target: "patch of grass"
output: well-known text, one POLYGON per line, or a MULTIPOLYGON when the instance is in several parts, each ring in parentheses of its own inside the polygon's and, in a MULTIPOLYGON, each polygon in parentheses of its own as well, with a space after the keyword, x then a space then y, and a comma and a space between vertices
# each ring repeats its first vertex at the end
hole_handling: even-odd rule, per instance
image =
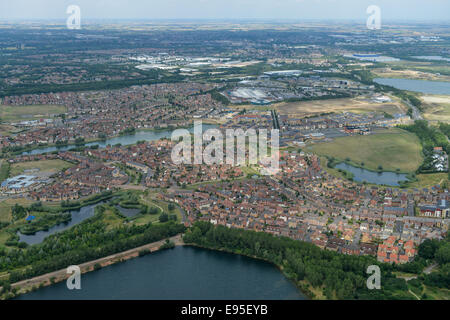
POLYGON ((0 109, 0 118, 4 121, 13 121, 34 120, 42 118, 46 118, 67 112, 67 108, 65 106, 57 105, 38 105, 16 106, 6 106, 2 105, 0 109))
POLYGON ((0 134, 5 136, 9 136, 13 134, 21 131, 21 130, 16 128, 16 127, 10 125, 4 124, 0 124, 0 134))
POLYGON ((422 95, 421 99, 425 110, 423 116, 428 120, 434 122, 445 122, 450 123, 450 96, 440 95, 422 95))
POLYGON ((325 156, 333 157, 342 161, 348 159, 357 165, 363 162, 365 168, 376 171, 382 166, 382 170, 395 172, 398 168, 402 172, 414 172, 423 161, 422 148, 418 139, 414 134, 398 129, 390 129, 382 133, 378 133, 367 136, 360 135, 356 136, 340 137, 335 139, 331 142, 323 143, 317 143, 309 148, 315 153, 325 156))
POLYGON ((8 178, 8 177, 10 173, 10 164, 8 162, 4 161, 0 161, 0 182, 1 182, 8 178))
POLYGON ((0 245, 4 245, 10 236, 10 234, 4 230, 2 231, 0 231, 0 245))
POLYGON ((156 214, 147 214, 134 220, 137 224, 142 223, 142 224, 150 222, 155 223, 159 223, 159 215, 164 212, 168 214, 169 216, 175 214, 177 217, 177 221, 181 223, 182 219, 181 209, 176 205, 173 210, 169 210, 169 204, 170 203, 153 198, 154 194, 147 195, 149 196, 142 195, 141 200, 142 202, 150 207, 155 207, 159 209, 159 212, 156 214))
POLYGON ((424 293, 426 294, 427 298, 427 299, 438 300, 449 300, 450 298, 450 290, 442 288, 431 287, 424 285, 424 293))
POLYGON ((113 210, 112 210, 108 208, 103 213, 102 217, 102 221, 106 223, 108 225, 107 228, 108 230, 114 228, 121 226, 123 223, 124 219, 123 219, 114 213, 113 210))
POLYGON ((251 175, 251 176, 255 175, 260 176, 260 172, 256 169, 254 167, 244 166, 242 167, 240 167, 240 168, 246 176, 251 175))
POLYGON ((56 159, 50 160, 43 160, 26 162, 18 163, 11 165, 10 176, 15 176, 21 174, 26 170, 38 168, 40 172, 47 172, 56 173, 60 171, 64 170, 73 166, 73 164, 62 160, 56 159))
POLYGON ((154 215, 148 214, 140 216, 132 221, 136 225, 144 225, 149 223, 150 222, 155 223, 159 223, 159 215, 157 214, 154 215))
POLYGON ((416 179, 418 180, 407 184, 408 188, 426 188, 437 185, 441 185, 442 184, 446 181, 448 181, 448 174, 446 173, 434 173, 430 174, 420 174, 416 175, 416 179))
POLYGON ((361 113, 374 111, 385 112, 391 114, 399 113, 405 110, 400 102, 394 100, 394 101, 387 103, 378 103, 350 98, 339 98, 341 99, 318 100, 295 102, 282 102, 274 105, 271 109, 276 109, 280 114, 284 114, 300 116, 315 114, 334 112, 336 113, 345 112, 361 113))
POLYGON ((16 203, 23 206, 29 206, 33 201, 25 199, 26 198, 19 198, 15 199, 7 199, 1 202, 0 203, 0 221, 5 222, 10 222, 12 218, 11 213, 11 209, 16 203))

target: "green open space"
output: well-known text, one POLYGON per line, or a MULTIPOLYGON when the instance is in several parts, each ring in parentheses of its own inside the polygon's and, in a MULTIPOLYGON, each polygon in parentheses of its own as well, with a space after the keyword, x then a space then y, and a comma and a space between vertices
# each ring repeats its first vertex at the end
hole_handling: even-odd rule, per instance
POLYGON ((419 139, 413 134, 400 129, 393 128, 381 132, 366 136, 361 135, 335 138, 332 142, 316 143, 307 149, 319 155, 331 157, 341 161, 347 160, 357 166, 361 166, 370 170, 379 170, 379 165, 386 171, 414 172, 419 167, 423 160, 422 149, 419 139))
POLYGON ((24 173, 25 170, 35 169, 39 169, 40 172, 46 172, 55 173, 69 168, 74 165, 63 160, 55 159, 49 160, 43 160, 26 162, 18 163, 11 165, 10 172, 10 176, 15 176, 24 173))
POLYGON ((0 118, 4 121, 13 121, 34 120, 42 118, 46 118, 51 117, 55 115, 62 114, 67 112, 67 108, 65 106, 57 105, 32 105, 18 106, 0 105, 0 118))

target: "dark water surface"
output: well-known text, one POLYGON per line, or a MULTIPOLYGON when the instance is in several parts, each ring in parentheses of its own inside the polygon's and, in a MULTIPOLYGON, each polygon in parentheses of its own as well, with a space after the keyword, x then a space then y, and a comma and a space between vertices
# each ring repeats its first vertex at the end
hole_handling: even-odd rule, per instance
POLYGON ((242 256, 199 248, 186 246, 156 252, 145 256, 133 259, 81 275, 81 290, 68 290, 65 281, 18 297, 18 299, 71 299, 163 299, 215 299, 219 300, 228 299, 306 299, 291 281, 285 278, 276 267, 266 262, 242 256))
POLYGON ((31 245, 40 243, 48 236, 53 234, 67 229, 95 215, 95 211, 94 210, 96 206, 101 205, 108 202, 103 201, 96 204, 85 206, 77 210, 70 211, 72 219, 69 222, 56 225, 50 228, 46 231, 39 231, 32 235, 24 235, 19 232, 20 242, 25 242, 31 245))
POLYGON ((350 172, 354 174, 353 181, 364 182, 381 185, 398 186, 400 181, 408 181, 407 175, 402 173, 388 172, 376 172, 361 168, 358 168, 343 162, 342 162, 334 166, 338 169, 342 169, 350 172))

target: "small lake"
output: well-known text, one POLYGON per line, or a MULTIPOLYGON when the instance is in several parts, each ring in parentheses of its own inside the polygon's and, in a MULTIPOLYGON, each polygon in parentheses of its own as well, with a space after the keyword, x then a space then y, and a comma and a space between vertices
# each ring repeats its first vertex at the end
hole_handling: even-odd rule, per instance
POLYGON ((25 242, 30 245, 41 243, 46 237, 53 234, 67 229, 93 216, 94 216, 94 210, 97 205, 106 204, 103 201, 96 204, 90 205, 80 208, 80 210, 76 210, 70 211, 72 219, 68 222, 59 224, 50 228, 46 231, 39 231, 32 235, 24 235, 19 232, 18 234, 20 238, 19 242, 25 242))
POLYGON ((167 250, 159 251, 148 255, 109 266, 93 272, 82 274, 81 279, 81 290, 68 290, 64 281, 18 297, 22 300, 87 300, 98 299, 103 300, 110 299, 125 300, 129 299, 140 300, 152 299, 167 300, 173 299, 180 300, 235 300, 251 299, 294 300, 305 300, 304 295, 272 264, 259 260, 233 254, 192 247, 185 246, 167 250))
MULTIPOLYGON (((118 144, 125 145, 135 144, 139 141, 154 141, 159 140, 162 138, 170 138, 174 129, 168 130, 138 130, 135 134, 125 135, 120 136, 101 141, 84 144, 84 146, 92 146, 97 145, 101 148, 104 148, 108 145, 114 145, 118 144)), ((45 153, 56 151, 65 151, 77 147, 74 145, 65 146, 57 147, 56 146, 37 148, 28 152, 23 152, 22 155, 36 154, 40 154, 45 153)), ((202 125, 203 132, 211 128, 217 128, 216 125, 207 124, 202 125)), ((187 129, 189 132, 193 132, 194 128, 193 126, 187 129)))
POLYGON ((120 213, 129 218, 133 217, 140 213, 141 211, 140 209, 126 208, 124 208, 118 205, 114 206, 120 211, 120 213))
POLYGON ((359 182, 365 182, 379 185, 400 186, 399 181, 408 181, 407 175, 402 173, 386 172, 376 172, 361 168, 358 168, 343 162, 341 162, 335 166, 335 168, 345 170, 352 173, 354 175, 353 180, 359 182))
POLYGON ((374 81, 379 84, 391 86, 402 90, 406 90, 419 92, 427 94, 433 94, 450 95, 450 82, 435 81, 421 80, 403 79, 385 78, 375 78, 374 81))

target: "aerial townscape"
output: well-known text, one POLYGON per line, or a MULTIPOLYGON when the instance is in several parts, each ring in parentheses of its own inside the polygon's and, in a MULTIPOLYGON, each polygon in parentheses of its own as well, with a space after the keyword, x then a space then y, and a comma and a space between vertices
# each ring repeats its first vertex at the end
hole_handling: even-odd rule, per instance
MULTIPOLYGON (((160 250, 175 264, 207 258, 202 255, 231 253, 275 264, 273 279, 283 279, 282 287, 272 292, 272 283, 261 274, 256 298, 449 300, 450 296, 450 187, 449 182, 450 124, 450 25, 442 23, 388 23, 378 30, 368 29, 364 23, 219 21, 83 23, 81 28, 70 29, 62 22, 0 22, 0 299, 45 298, 41 293, 69 298, 73 292, 54 285, 67 279, 66 267, 79 264, 83 274, 94 270, 100 276, 103 268, 139 256, 123 265, 132 268, 131 263, 156 264, 164 256, 149 253, 160 250), (201 122, 203 133, 210 129, 245 133, 279 130, 278 152, 271 141, 269 148, 279 158, 277 171, 267 175, 261 162, 176 163, 172 152, 179 141, 171 137, 176 128, 195 136, 195 123, 201 122), (379 266, 382 275, 381 290, 371 290, 366 286, 367 266, 379 266)), ((213 256, 202 262, 216 265, 224 258, 231 279, 242 267, 229 256, 213 256)), ((81 299, 122 298, 119 286, 112 297, 108 292, 88 291, 81 299)), ((235 281, 246 291, 244 278, 236 276, 235 281)), ((257 278, 259 265, 249 267, 257 278)), ((220 300, 216 292, 200 291, 220 300)), ((160 297, 151 293, 138 299, 160 297)), ((206 140, 199 147, 207 149, 206 140)), ((190 282, 183 282, 189 292, 190 282)))

